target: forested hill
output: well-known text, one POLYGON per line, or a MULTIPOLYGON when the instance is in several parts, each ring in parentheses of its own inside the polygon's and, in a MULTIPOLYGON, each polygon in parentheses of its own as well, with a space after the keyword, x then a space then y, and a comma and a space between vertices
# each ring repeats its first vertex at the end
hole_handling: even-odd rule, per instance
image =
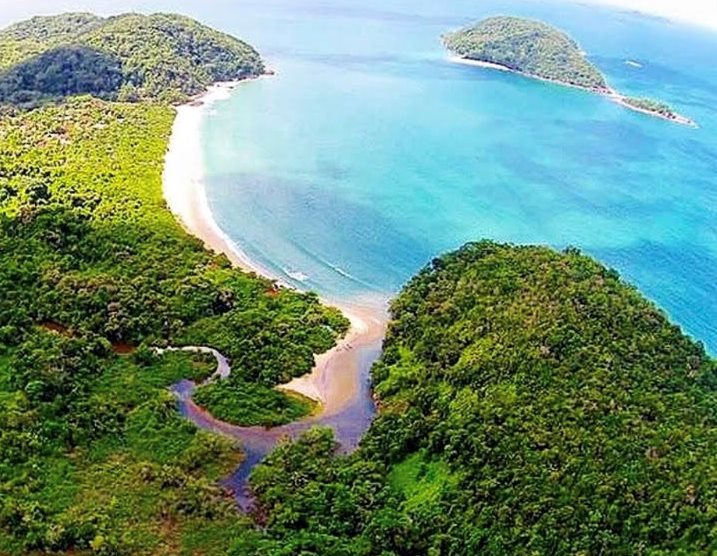
POLYGON ((331 458, 331 438, 320 433, 278 450, 252 477, 269 527, 258 554, 283 554, 422 555, 527 554, 709 554, 717 548, 717 482, 717 368, 701 346, 682 334, 658 309, 610 270, 573 250, 561 253, 540 247, 518 247, 481 241, 439 258, 415 277, 392 304, 393 318, 381 360, 372 373, 381 410, 356 455, 344 459, 331 458))
POLYGON ((75 13, 36 18, 15 24, 0 32, 0 103, 28 107, 78 94, 89 94, 109 100, 143 100, 180 101, 200 92, 213 82, 260 75, 265 70, 260 56, 251 46, 237 39, 209 28, 187 17, 170 14, 141 15, 132 13, 102 19, 90 14, 75 13))
POLYGON ((457 55, 466 59, 499 64, 528 75, 603 92, 608 89, 605 79, 599 70, 587 60, 576 42, 563 32, 543 22, 516 17, 501 16, 489 18, 444 36, 444 42, 448 49, 457 55))
POLYGON ((202 380, 215 369, 211 362, 187 354, 151 355, 150 346, 199 344, 214 346, 229 356, 246 392, 243 403, 261 408, 261 415, 277 422, 291 405, 270 387, 311 370, 315 354, 329 349, 348 326, 338 311, 320 306, 316 296, 276 288, 272 282, 232 269, 227 259, 207 252, 200 241, 188 236, 165 207, 161 189, 163 161, 175 111, 156 103, 111 103, 85 97, 0 119, 0 554, 45 554, 56 551, 107 554, 220 554, 244 526, 232 502, 216 483, 235 468, 242 455, 231 443, 201 432, 181 417, 169 387, 183 378, 202 380))

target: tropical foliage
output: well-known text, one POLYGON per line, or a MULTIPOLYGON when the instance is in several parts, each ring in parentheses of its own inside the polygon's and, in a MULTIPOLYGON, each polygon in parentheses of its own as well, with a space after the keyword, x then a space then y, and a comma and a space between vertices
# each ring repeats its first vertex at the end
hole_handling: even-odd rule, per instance
POLYGON ((501 245, 483 241, 436 259, 412 280, 392 305, 393 317, 382 358, 372 371, 381 411, 355 455, 334 458, 330 431, 319 431, 277 450, 255 472, 251 481, 259 497, 267 533, 247 538, 235 546, 235 554, 333 554, 369 555, 510 554, 707 554, 717 551, 717 517, 713 503, 717 495, 717 367, 701 347, 668 321, 664 314, 611 271, 573 249, 560 253, 544 248, 501 245))
POLYGON ((258 53, 244 42, 206 27, 187 17, 168 14, 141 15, 127 14, 104 19, 88 14, 65 14, 57 16, 39 17, 13 25, 0 33, 0 102, 26 108, 73 95, 85 93, 104 98, 132 101, 147 99, 178 101, 200 92, 213 82, 239 79, 261 74, 265 68, 258 53))
POLYGON ((306 416, 316 409, 316 403, 310 399, 296 393, 290 392, 284 393, 263 384, 244 380, 230 379, 211 383, 198 389, 193 395, 193 401, 210 411, 213 416, 225 422, 245 426, 257 425, 268 426, 275 426, 294 421, 306 416))
MULTIPOLYGON (((200 431, 180 417, 169 387, 184 378, 201 382, 213 373, 213 359, 181 351, 157 356, 150 346, 210 345, 231 357, 232 377, 197 391, 197 398, 222 417, 239 423, 278 424, 308 412, 309 403, 278 392, 272 387, 310 370, 314 354, 329 349, 349 325, 338 311, 320 306, 316 296, 281 289, 268 280, 232 269, 226 257, 213 255, 179 227, 161 198, 161 171, 174 111, 164 103, 120 103, 83 96, 0 119, 0 554, 58 553, 402 556, 451 554, 705 554, 717 551, 717 366, 701 348, 615 273, 576 251, 477 242, 433 261, 408 284, 392 305, 392 323, 373 376, 380 411, 356 453, 340 456, 329 429, 313 429, 296 441, 282 443, 251 475, 258 506, 253 519, 239 514, 218 481, 238 464, 243 454, 228 440, 200 431)), ((6 65, 0 92, 26 107, 86 92, 105 98, 180 99, 212 80, 261 71, 261 62, 247 46, 176 16, 122 16, 105 20, 82 13, 21 23, 1 33, 0 54, 6 65)))
POLYGON ((457 55, 468 59, 499 64, 528 75, 600 91, 607 90, 607 85, 601 72, 588 61, 576 42, 563 32, 545 23, 522 18, 501 16, 488 18, 478 23, 448 34, 444 36, 444 42, 448 49, 457 55))
POLYGON ((201 537, 206 550, 229 543, 224 534, 242 528, 242 521, 215 482, 235 466, 242 455, 230 443, 200 432, 180 417, 168 387, 183 378, 202 380, 212 372, 212 362, 184 354, 153 355, 148 346, 195 344, 215 346, 231 357, 235 374, 254 389, 247 389, 246 419, 270 425, 295 416, 281 409, 295 404, 269 386, 310 371, 314 353, 329 349, 348 324, 337 311, 322 307, 315 296, 276 288, 271 281, 233 270, 225 257, 212 255, 181 229, 163 203, 160 174, 174 111, 162 105, 110 103, 83 97, 0 120, 0 553, 81 549, 106 554, 175 554, 201 537))
POLYGON ((665 103, 647 98, 627 97, 623 98, 623 102, 639 110, 643 110, 648 112, 655 113, 667 118, 675 118, 676 114, 672 108, 665 103))

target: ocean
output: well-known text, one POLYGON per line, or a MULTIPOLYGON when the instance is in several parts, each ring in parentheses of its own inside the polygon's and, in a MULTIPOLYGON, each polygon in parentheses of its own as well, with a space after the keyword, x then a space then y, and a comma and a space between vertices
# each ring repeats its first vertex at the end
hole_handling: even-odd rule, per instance
POLYGON ((580 5, 491 2, 398 2, 373 2, 243 4, 223 25, 258 46, 278 75, 240 86, 228 101, 215 104, 202 130, 209 202, 221 228, 252 257, 284 281, 335 299, 392 294, 434 256, 483 237, 506 242, 575 246, 616 270, 668 313, 684 330, 717 354, 717 64, 717 33, 636 14, 580 5), (487 15, 507 13, 540 18, 569 32, 618 91, 662 99, 700 124, 694 129, 629 111, 599 96, 496 71, 449 63, 440 41, 442 33, 487 15))
MULTIPOLYGON (((228 100, 213 105, 202 129, 208 199, 219 225, 239 246, 282 281, 337 299, 394 295, 409 278, 434 257, 465 242, 485 238, 507 242, 575 246, 616 270, 715 355, 717 346, 717 33, 631 12, 574 3, 525 1, 411 0, 277 0, 263 1, 131 0, 122 9, 181 11, 249 41, 260 50, 277 76, 241 85, 228 100), (663 99, 701 126, 694 129, 629 111, 599 96, 496 71, 450 64, 439 40, 442 33, 486 16, 504 14, 537 17, 569 32, 619 92, 663 99)), ((111 2, 54 1, 55 12, 72 6, 111 10, 111 2)))

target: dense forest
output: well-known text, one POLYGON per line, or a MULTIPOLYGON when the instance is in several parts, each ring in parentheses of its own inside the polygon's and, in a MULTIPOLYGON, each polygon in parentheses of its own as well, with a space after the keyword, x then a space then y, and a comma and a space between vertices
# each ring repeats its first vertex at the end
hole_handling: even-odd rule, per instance
POLYGON ((436 259, 413 279, 392 304, 392 319, 382 357, 372 372, 381 412, 354 455, 336 458, 330 431, 318 430, 275 451, 253 474, 252 483, 260 501, 264 532, 244 537, 234 554, 459 555, 494 554, 710 554, 717 550, 717 483, 717 367, 701 346, 687 337, 653 305, 611 271, 573 249, 560 253, 543 247, 516 247, 483 241, 436 259))
POLYGON ((238 380, 255 386, 247 395, 247 420, 269 424, 293 419, 295 401, 269 387, 312 369, 313 353, 328 350, 348 326, 338 311, 322 307, 315 296, 276 288, 271 281, 233 270, 225 257, 212 255, 181 229, 163 203, 160 175, 174 112, 163 105, 110 103, 83 97, 0 120, 0 553, 25 554, 29 552, 89 548, 100 554, 174 554, 196 542, 210 554, 215 541, 225 546, 243 521, 217 484, 237 463, 242 455, 232 443, 198 431, 180 417, 168 387, 182 378, 202 379, 213 371, 212 362, 187 354, 153 355, 149 346, 197 344, 215 346, 230 357, 238 380))
MULTIPOLYGON (((197 45, 177 30, 163 36, 156 26, 188 24, 192 38, 204 34, 189 20, 172 16, 124 16, 106 19, 74 13, 66 17, 40 18, 4 30, 0 48, 7 73, 21 83, 41 83, 38 99, 71 98, 0 118, 0 554, 194 555, 359 556, 510 554, 707 554, 717 551, 717 483, 717 366, 702 349, 615 273, 576 251, 476 242, 432 261, 396 297, 383 355, 372 371, 379 414, 354 454, 340 456, 330 429, 315 428, 294 442, 283 442, 251 475, 257 507, 251 515, 240 514, 220 483, 242 460, 241 448, 224 438, 201 431, 180 416, 169 387, 181 379, 203 380, 214 371, 213 359, 183 351, 156 355, 152 346, 210 345, 232 359, 232 377, 197 391, 197 398, 222 417, 237 423, 278 424, 307 413, 311 404, 276 391, 273 386, 310 370, 314 354, 329 349, 349 325, 338 311, 322 306, 315 295, 278 288, 269 280, 232 269, 226 257, 211 254, 177 224, 161 197, 161 172, 174 112, 167 102, 191 93, 160 68, 179 44, 197 45), (115 102, 115 81, 127 85, 128 68, 145 68, 162 79, 140 81, 138 99, 156 98, 163 102, 115 102), (93 67, 103 66, 90 96, 82 96, 93 67), (157 39, 148 52, 158 60, 145 60, 135 47, 157 39), (66 65, 54 80, 49 66, 66 65)), ((190 87, 238 69, 211 46, 204 53, 182 51, 187 64, 205 67, 190 87)))
POLYGON ((145 15, 127 14, 104 19, 90 14, 65 14, 56 16, 38 17, 11 26, 0 32, 0 103, 27 108, 73 95, 84 93, 113 100, 130 101, 153 99, 169 102, 180 101, 200 92, 213 82, 237 79, 259 75, 264 71, 262 60, 256 51, 244 42, 211 29, 183 16, 164 14, 145 15))
POLYGON ((499 16, 488 18, 475 24, 445 35, 444 43, 449 50, 462 58, 499 64, 528 75, 603 92, 608 89, 605 79, 598 69, 588 61, 576 42, 563 32, 545 23, 516 17, 499 16))

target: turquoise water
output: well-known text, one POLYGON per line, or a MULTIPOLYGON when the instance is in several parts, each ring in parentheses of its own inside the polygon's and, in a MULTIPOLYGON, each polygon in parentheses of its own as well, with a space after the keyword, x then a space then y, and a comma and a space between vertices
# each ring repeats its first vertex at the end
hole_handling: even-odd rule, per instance
MULTIPOLYGON (((483 237, 504 241, 578 247, 614 268, 667 311, 684 329, 717 352, 717 33, 624 12, 568 3, 452 0, 348 1, 272 0, 268 1, 129 0, 121 9, 182 11, 253 42, 278 72, 277 77, 242 85, 229 101, 216 104, 203 129, 208 195, 219 224, 237 243, 282 279, 331 297, 391 294, 436 254, 483 237), (600 97, 497 72, 449 64, 438 40, 444 31, 495 13, 538 17, 570 31, 617 89, 633 95, 647 94, 668 102, 701 125, 695 130, 628 111, 600 97), (628 58, 642 67, 624 64, 628 58)), ((108 8, 110 3, 74 0, 35 0, 12 7, 14 18, 41 9, 108 8)))
POLYGON ((433 256, 469 241, 485 237, 503 241, 579 247, 619 271, 713 352, 717 352, 717 166, 717 35, 651 18, 581 6, 482 4, 452 1, 438 8, 412 1, 389 11, 378 2, 354 7, 301 3, 244 6, 245 20, 231 29, 251 39, 265 54, 278 76, 240 86, 230 100, 217 104, 203 127, 209 199, 221 227, 247 252, 286 281, 335 297, 394 292, 433 256), (570 31, 618 90, 661 98, 701 124, 697 130, 628 111, 602 97, 497 72, 447 63, 438 38, 443 31, 484 15, 508 12, 540 17, 570 31))

